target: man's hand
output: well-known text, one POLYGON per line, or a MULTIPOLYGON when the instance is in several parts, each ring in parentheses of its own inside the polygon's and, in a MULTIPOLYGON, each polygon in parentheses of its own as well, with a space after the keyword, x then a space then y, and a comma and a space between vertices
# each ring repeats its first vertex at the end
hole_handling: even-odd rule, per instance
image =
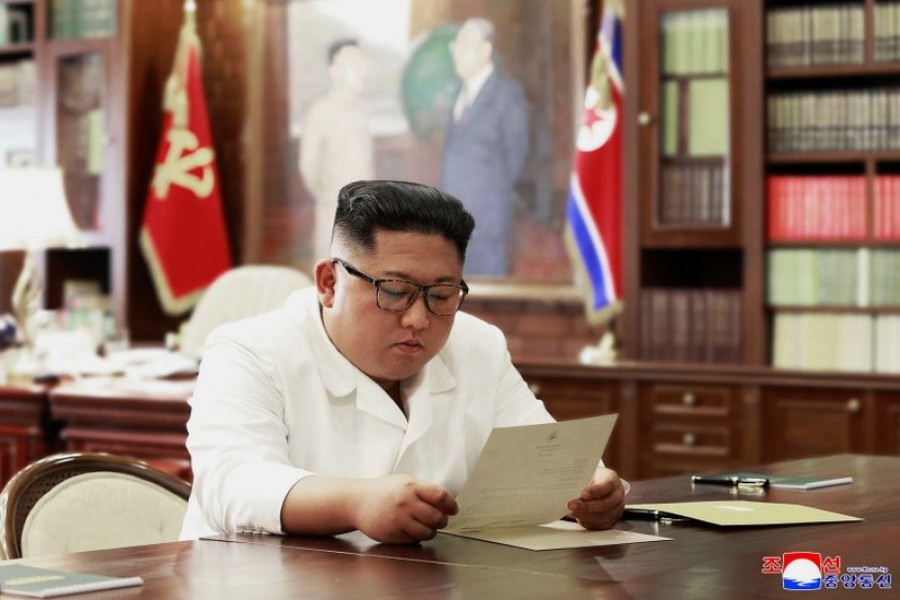
POLYGON ((432 539, 440 528, 446 527, 449 516, 457 513, 459 507, 450 492, 441 486, 404 475, 394 475, 385 477, 358 481, 360 494, 355 503, 354 519, 357 528, 371 538, 384 543, 410 543, 432 539))
POLYGON ((605 468, 598 468, 591 482, 582 492, 579 498, 571 500, 568 504, 568 509, 581 525, 587 529, 596 530, 612 528, 622 516, 624 509, 625 490, 622 482, 615 471, 605 468))

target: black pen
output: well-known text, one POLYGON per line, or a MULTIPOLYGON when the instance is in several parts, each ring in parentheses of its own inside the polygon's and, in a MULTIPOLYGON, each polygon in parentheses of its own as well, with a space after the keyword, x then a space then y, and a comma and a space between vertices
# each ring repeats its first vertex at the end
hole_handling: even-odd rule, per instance
POLYGON ((672 522, 685 521, 689 518, 656 509, 626 507, 622 516, 623 519, 647 520, 663 522, 663 523, 672 522))
POLYGON ((768 487, 769 483, 768 478, 730 475, 692 475, 692 483, 719 485, 734 487, 741 486, 768 487))

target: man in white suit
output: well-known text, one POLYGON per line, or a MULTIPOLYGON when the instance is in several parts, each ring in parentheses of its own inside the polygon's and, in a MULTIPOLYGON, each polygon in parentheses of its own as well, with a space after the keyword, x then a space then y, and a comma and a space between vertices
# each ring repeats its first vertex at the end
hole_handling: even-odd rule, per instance
MULTIPOLYGON (((513 366, 501 330, 459 310, 468 291, 461 275, 474 220, 457 199, 432 187, 404 182, 360 181, 341 189, 330 258, 316 264, 316 287, 295 293, 282 309, 218 328, 207 340, 188 425, 194 483, 182 534, 184 539, 243 530, 328 536, 358 529, 375 540, 391 543, 411 543, 432 538, 458 509, 455 500, 494 427, 545 423, 553 420, 513 366)), ((601 467, 568 509, 586 528, 610 528, 624 509, 624 487, 614 471, 601 467)))

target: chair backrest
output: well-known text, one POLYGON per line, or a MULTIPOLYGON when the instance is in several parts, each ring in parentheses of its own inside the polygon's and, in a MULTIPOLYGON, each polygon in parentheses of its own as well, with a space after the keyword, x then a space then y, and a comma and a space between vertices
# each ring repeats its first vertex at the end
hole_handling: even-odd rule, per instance
POLYGON ((179 535, 191 488, 190 484, 134 458, 102 453, 66 453, 52 455, 34 462, 14 475, 0 494, 0 555, 6 559, 175 541, 179 535))
POLYGON ((230 270, 218 277, 209 287, 200 299, 188 321, 182 327, 179 345, 179 352, 199 360, 207 336, 213 328, 224 323, 256 315, 281 306, 293 291, 310 285, 314 282, 305 274, 293 268, 271 265, 244 265, 230 270))

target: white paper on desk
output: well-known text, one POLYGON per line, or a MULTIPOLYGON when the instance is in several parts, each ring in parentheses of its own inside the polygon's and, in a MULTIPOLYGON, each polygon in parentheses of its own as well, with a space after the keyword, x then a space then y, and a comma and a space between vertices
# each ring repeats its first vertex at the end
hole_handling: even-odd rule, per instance
POLYGON ((450 518, 447 529, 478 529, 498 527, 516 527, 545 524, 556 520, 567 513, 567 503, 578 496, 590 481, 600 461, 618 415, 613 414, 553 423, 494 429, 491 434, 464 488, 457 498, 460 513, 450 518))
POLYGON ((565 521, 557 521, 536 526, 495 528, 470 531, 453 530, 443 532, 451 535, 523 548, 536 551, 624 544, 659 541, 671 541, 671 538, 615 529, 596 531, 586 530, 576 523, 565 521))
POLYGON ((179 375, 196 375, 198 371, 198 361, 191 357, 161 348, 139 348, 115 352, 110 355, 110 360, 119 365, 126 376, 133 378, 148 379, 164 378, 179 375))

